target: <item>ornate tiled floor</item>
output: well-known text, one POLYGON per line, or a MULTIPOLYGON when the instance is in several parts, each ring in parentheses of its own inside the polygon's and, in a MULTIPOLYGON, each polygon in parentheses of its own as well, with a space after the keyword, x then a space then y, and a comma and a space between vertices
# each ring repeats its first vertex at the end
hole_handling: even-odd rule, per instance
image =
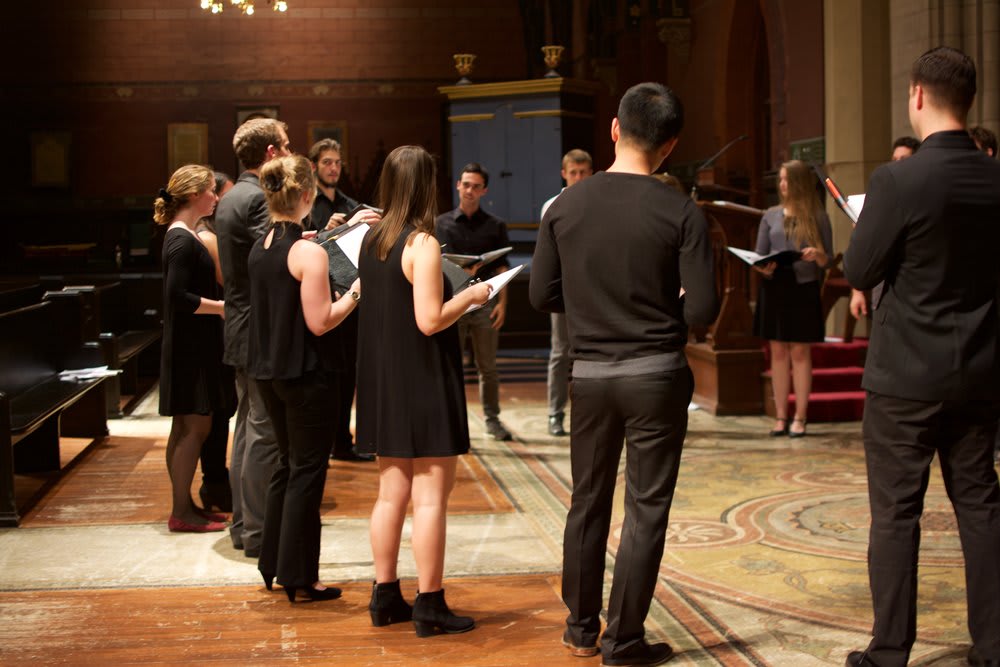
MULTIPOLYGON (((437 662, 484 665, 599 664, 599 660, 569 660, 557 641, 564 611, 558 597, 562 529, 569 498, 569 440, 547 437, 544 399, 537 383, 503 386, 503 419, 517 437, 508 444, 479 438, 484 428, 473 399, 469 403, 474 452, 462 460, 450 518, 447 571, 451 603, 481 618, 480 628, 460 641, 439 637, 437 647, 448 646, 445 659, 410 634, 371 628, 363 611, 372 570, 366 522, 378 481, 372 464, 337 464, 331 471, 324 500, 321 575, 325 581, 346 583, 345 602, 306 613, 262 590, 254 562, 232 549, 225 534, 175 535, 165 529, 168 488, 163 456, 169 421, 155 416, 155 393, 140 405, 133 417, 111 423, 113 437, 89 450, 41 500, 20 529, 0 530, 0 664, 29 664, 41 660, 49 645, 68 652, 48 661, 69 664, 247 661, 356 664, 437 662), (323 618, 342 624, 354 647, 346 653, 322 641, 323 618), (186 600, 190 601, 193 629, 184 645, 176 636, 186 600), (115 642, 94 641, 93 624, 116 624, 115 642), (220 613, 241 629, 237 637, 224 637, 226 624, 215 629, 220 613)), ((646 626, 651 637, 670 641, 678 651, 677 665, 842 665, 846 651, 865 645, 871 621, 865 560, 868 519, 863 458, 857 424, 810 424, 810 437, 800 441, 767 438, 765 418, 715 418, 696 410, 691 420, 656 598, 646 626)), ((934 475, 924 525, 919 631, 913 665, 962 665, 969 641, 965 627, 964 575, 954 520, 938 476, 934 475)), ((401 575, 413 577, 413 558, 404 547, 401 575)), ((608 559, 611 564, 620 520, 620 496, 608 559)))

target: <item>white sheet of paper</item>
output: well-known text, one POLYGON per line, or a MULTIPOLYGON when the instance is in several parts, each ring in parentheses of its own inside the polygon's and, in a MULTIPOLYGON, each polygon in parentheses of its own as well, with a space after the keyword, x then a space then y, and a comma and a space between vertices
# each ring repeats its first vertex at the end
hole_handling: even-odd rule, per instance
POLYGON ((755 252, 738 248, 727 246, 727 250, 734 254, 745 262, 751 265, 760 260, 763 256, 755 252))
POLYGON ((364 230, 352 229, 347 233, 335 240, 338 245, 355 267, 359 267, 359 259, 362 244, 370 228, 366 223, 358 223, 359 226, 365 226, 364 230))
MULTIPOLYGON (((508 270, 489 279, 483 282, 492 286, 491 297, 496 294, 502 289, 526 266, 523 264, 508 270)), ((466 313, 471 312, 480 308, 486 304, 473 304, 467 308, 466 313)))
POLYGON ((856 222, 862 211, 865 199, 865 193, 860 194, 850 195, 847 198, 848 205, 854 214, 853 219, 856 222))

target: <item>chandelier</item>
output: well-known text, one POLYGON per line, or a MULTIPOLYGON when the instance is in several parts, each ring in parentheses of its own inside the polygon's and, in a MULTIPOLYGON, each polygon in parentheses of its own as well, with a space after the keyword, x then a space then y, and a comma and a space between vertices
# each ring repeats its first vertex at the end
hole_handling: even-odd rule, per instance
MULTIPOLYGON (((200 5, 203 10, 209 11, 213 14, 220 14, 223 10, 225 5, 224 0, 200 0, 200 5)), ((237 7, 246 15, 253 15, 255 11, 253 0, 230 0, 231 5, 237 7)), ((288 8, 287 0, 266 0, 266 3, 271 6, 274 11, 279 12, 286 12, 288 8)))

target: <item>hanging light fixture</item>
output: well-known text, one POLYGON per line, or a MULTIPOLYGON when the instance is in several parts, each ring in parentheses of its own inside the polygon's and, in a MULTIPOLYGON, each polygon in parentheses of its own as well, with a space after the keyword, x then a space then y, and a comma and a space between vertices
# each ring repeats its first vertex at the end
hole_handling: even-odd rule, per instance
MULTIPOLYGON (((254 0, 230 0, 231 6, 240 9, 243 14, 249 16, 255 13, 254 0)), ((200 0, 200 6, 203 10, 210 11, 214 14, 220 14, 224 8, 224 2, 220 0, 200 0)), ((288 4, 286 0, 266 0, 266 4, 272 7, 273 11, 280 12, 286 12, 288 8, 288 4)))

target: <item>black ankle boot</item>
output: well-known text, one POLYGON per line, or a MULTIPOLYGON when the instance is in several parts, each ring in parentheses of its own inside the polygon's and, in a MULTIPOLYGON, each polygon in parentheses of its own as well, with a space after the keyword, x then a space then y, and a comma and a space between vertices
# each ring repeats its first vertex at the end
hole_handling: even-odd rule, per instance
POLYGON ((399 579, 389 583, 381 583, 373 582, 373 589, 369 608, 372 624, 377 627, 385 626, 394 623, 411 621, 413 608, 406 602, 401 593, 399 579))
POLYGON ((464 633, 474 628, 474 621, 471 617, 457 616, 450 611, 444 597, 444 589, 430 593, 418 593, 413 608, 412 616, 417 637, 426 637, 440 633, 453 634, 464 633))

